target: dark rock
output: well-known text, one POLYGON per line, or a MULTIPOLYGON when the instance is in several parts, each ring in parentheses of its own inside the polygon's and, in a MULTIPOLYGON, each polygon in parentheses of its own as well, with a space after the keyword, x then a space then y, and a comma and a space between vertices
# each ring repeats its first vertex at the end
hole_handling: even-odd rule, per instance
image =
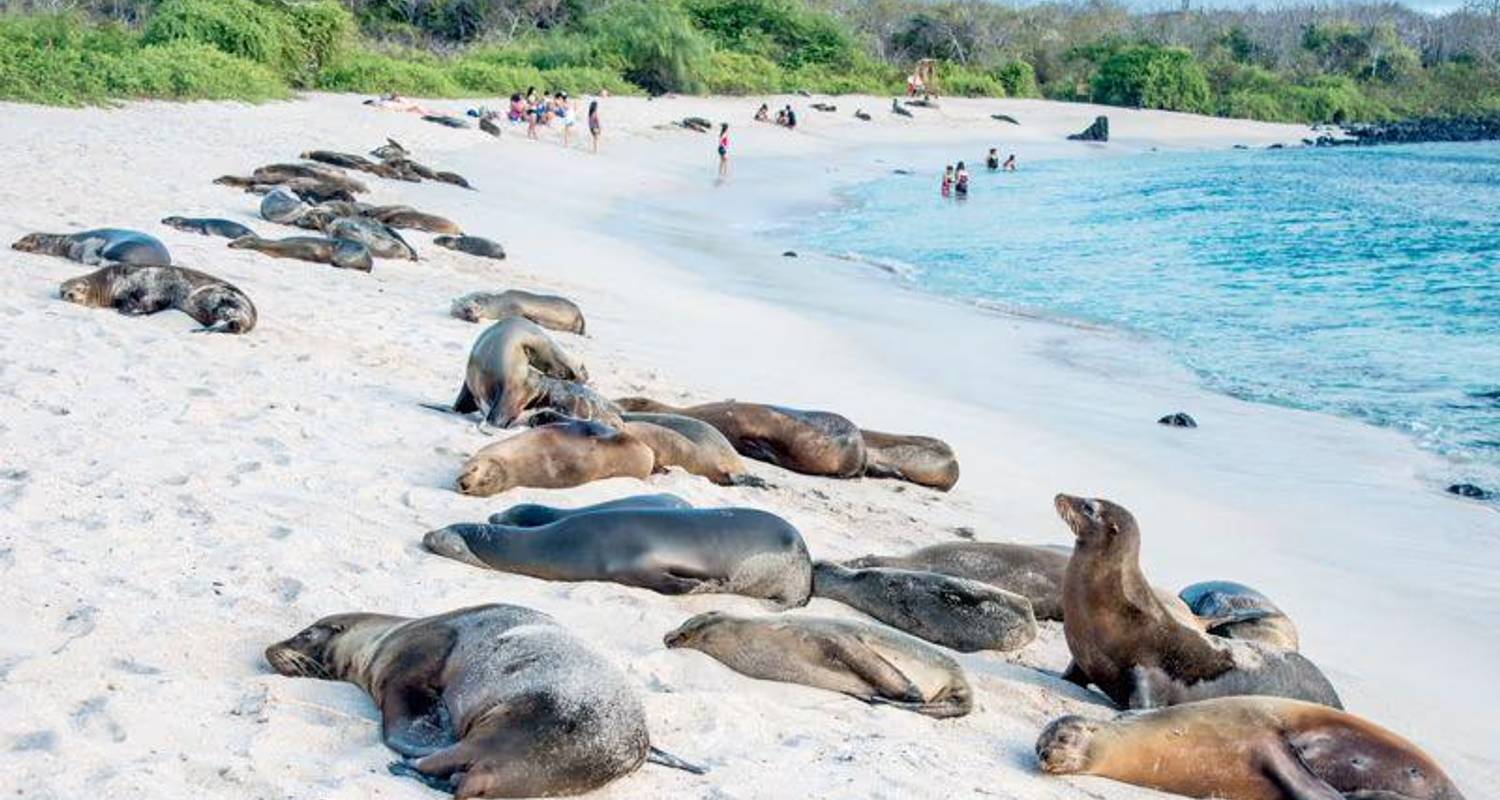
POLYGON ((1107 117, 1102 115, 1097 117, 1091 125, 1082 132, 1068 136, 1068 140, 1107 142, 1109 137, 1109 126, 1107 117))
POLYGON ((1491 499, 1495 497, 1495 493, 1473 484, 1469 483, 1456 483, 1447 487, 1446 491, 1451 494, 1471 499, 1486 500, 1491 499))
POLYGON ((1177 412, 1161 417, 1158 421, 1159 424, 1175 427, 1188 428, 1194 428, 1198 427, 1196 421, 1188 414, 1184 412, 1177 412))
POLYGON ((1021 124, 1014 118, 1005 114, 1000 114, 991 114, 991 118, 995 120, 1017 125, 1021 124))
POLYGON ((1500 140, 1500 112, 1478 115, 1416 118, 1387 123, 1377 123, 1348 126, 1346 133, 1356 142, 1363 145, 1409 143, 1481 141, 1500 140))
POLYGON ((1284 149, 1285 145, 1281 143, 1274 143, 1270 145, 1265 149, 1271 150, 1275 150, 1284 149))
POLYGON ((836 112, 838 108, 834 105, 826 103, 813 103, 810 107, 821 112, 836 112))
POLYGON ((869 121, 872 119, 871 115, 861 109, 854 112, 854 117, 863 121, 869 121))
POLYGON ((783 252, 783 257, 792 258, 798 257, 797 252, 792 250, 788 250, 783 252))
POLYGON ((1249 149, 1247 145, 1240 144, 1233 145, 1233 149, 1238 150, 1245 150, 1249 149))

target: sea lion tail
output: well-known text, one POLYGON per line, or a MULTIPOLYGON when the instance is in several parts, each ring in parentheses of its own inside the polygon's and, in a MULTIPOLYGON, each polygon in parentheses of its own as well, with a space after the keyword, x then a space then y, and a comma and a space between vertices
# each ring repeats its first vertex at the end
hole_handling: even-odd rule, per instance
POLYGON ((646 761, 671 768, 682 770, 695 775, 701 775, 706 774, 707 768, 695 765, 651 745, 646 761))
POLYGON ((388 771, 395 776, 412 778, 435 790, 451 794, 455 788, 451 780, 444 778, 439 778, 422 772, 411 763, 407 761, 395 761, 388 764, 388 771))
POLYGON ((422 402, 424 403, 418 403, 421 407, 449 414, 457 413, 451 405, 448 405, 422 402))
POLYGON ((727 485, 736 486, 742 486, 760 489, 769 489, 774 488, 773 484, 757 476, 747 473, 729 476, 727 485))

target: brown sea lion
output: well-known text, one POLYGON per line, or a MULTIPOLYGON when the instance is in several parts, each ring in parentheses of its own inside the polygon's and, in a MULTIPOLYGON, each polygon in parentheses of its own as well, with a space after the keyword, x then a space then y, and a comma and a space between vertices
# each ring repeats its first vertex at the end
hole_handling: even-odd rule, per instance
POLYGON ((343 239, 298 236, 279 239, 267 239, 252 235, 233 240, 228 244, 229 248, 254 250, 278 258, 289 258, 328 264, 337 268, 368 272, 372 270, 373 263, 369 249, 359 242, 343 239))
POLYGON ((1059 494, 1054 500, 1058 513, 1075 533, 1076 545, 1064 581, 1064 631, 1077 671, 1122 707, 1153 708, 1229 695, 1264 695, 1306 700, 1342 708, 1336 691, 1315 665, 1297 652, 1282 650, 1254 642, 1212 636, 1176 617, 1152 589, 1139 567, 1140 533, 1133 515, 1110 501, 1059 494))
POLYGON ((515 487, 566 488, 612 477, 648 478, 654 466, 654 454, 644 443, 629 434, 593 421, 569 420, 528 429, 482 448, 467 461, 457 481, 457 490, 468 495, 491 496, 515 487))
POLYGON ((255 169, 250 177, 255 183, 266 184, 286 184, 299 179, 311 180, 337 187, 351 194, 367 193, 369 190, 366 184, 346 174, 341 170, 321 164, 288 164, 284 163, 263 166, 255 169))
MULTIPOLYGON (((583 335, 587 324, 581 311, 575 303, 561 296, 538 294, 520 290, 507 290, 499 293, 475 292, 454 300, 451 309, 452 316, 471 322, 503 319, 509 317, 524 317, 545 328, 583 335)), ((448 237, 435 237, 435 242, 448 237)))
POLYGON ((1035 748, 1042 768, 1047 773, 1094 775, 1190 797, 1232 800, 1463 800, 1463 795, 1431 757, 1407 740, 1360 717, 1313 703, 1272 697, 1229 697, 1193 702, 1151 712, 1123 714, 1108 722, 1067 715, 1049 724, 1035 748))
POLYGON ((866 449, 865 475, 877 478, 894 478, 945 491, 952 489, 959 477, 959 464, 951 447, 939 439, 922 436, 901 435, 869 430, 861 430, 866 449))
POLYGON ((125 229, 104 228, 87 230, 70 234, 31 233, 12 243, 11 248, 18 251, 57 256, 90 265, 117 263, 137 265, 171 265, 171 256, 164 244, 156 238, 146 233, 125 229))
POLYGON ((463 236, 463 231, 456 223, 439 216, 420 212, 404 206, 376 207, 365 214, 394 228, 423 230, 431 233, 463 236))
POLYGON ((1036 638, 1038 630, 1031 603, 1023 596, 980 582, 931 572, 883 568, 850 569, 825 560, 814 563, 814 595, 843 603, 897 629, 926 640, 964 653, 985 650, 1010 651, 1024 647, 1036 638))
POLYGON ((384 144, 370 151, 370 155, 383 161, 407 156, 410 153, 401 144, 392 139, 388 138, 384 144))
POLYGON ((749 474, 743 461, 724 435, 707 423, 693 418, 670 414, 626 413, 622 415, 625 429, 638 437, 650 447, 656 455, 657 470, 677 466, 692 474, 702 476, 719 485, 743 485, 764 488, 768 485, 762 480, 749 474))
POLYGON ((558 382, 585 383, 588 376, 583 364, 559 345, 536 324, 522 317, 511 317, 497 322, 482 332, 471 349, 459 394, 449 410, 460 415, 484 410, 486 424, 509 428, 528 408, 551 407, 573 416, 590 398, 558 382))
POLYGON ((438 236, 433 239, 433 243, 439 246, 481 257, 502 260, 506 258, 504 248, 498 243, 482 237, 472 236, 438 236))
POLYGON ((235 286, 205 273, 180 267, 115 264, 61 283, 59 293, 61 298, 69 302, 96 308, 114 308, 126 315, 144 315, 171 308, 184 312, 201 324, 203 331, 242 334, 254 329, 258 313, 249 298, 235 286))
POLYGON ((1256 590, 1242 584, 1226 581, 1210 581, 1193 584, 1182 589, 1177 595, 1200 620, 1200 624, 1208 633, 1229 638, 1257 641, 1270 646, 1288 650, 1299 650, 1300 640, 1296 625, 1270 599, 1256 590))
POLYGON ((847 478, 863 474, 866 458, 865 446, 859 429, 846 418, 829 412, 800 410, 777 406, 729 401, 704 404, 687 408, 677 408, 645 398, 626 398, 615 401, 624 411, 675 414, 699 419, 712 425, 725 435, 741 455, 805 474, 847 478))
POLYGON ((586 793, 630 773, 647 760, 702 774, 702 770, 650 746, 643 703, 621 670, 545 614, 519 606, 492 603, 418 619, 367 613, 341 614, 324 618, 290 638, 266 648, 265 659, 280 675, 347 681, 367 691, 381 714, 382 740, 407 760, 391 764, 391 773, 411 777, 461 798, 557 796, 586 793))
MULTIPOLYGON (((328 222, 323 232, 331 238, 356 241, 365 245, 374 257, 393 259, 417 260, 417 255, 414 249, 396 230, 380 222, 362 217, 337 217, 328 222)), ((312 209, 309 215, 317 210, 312 209)))
POLYGON ((688 648, 702 651, 742 674, 760 679, 795 683, 847 694, 868 703, 889 705, 934 717, 965 716, 972 709, 972 692, 962 669, 953 658, 929 644, 893 629, 860 621, 793 614, 745 618, 713 610, 690 618, 663 638, 667 648, 688 648))

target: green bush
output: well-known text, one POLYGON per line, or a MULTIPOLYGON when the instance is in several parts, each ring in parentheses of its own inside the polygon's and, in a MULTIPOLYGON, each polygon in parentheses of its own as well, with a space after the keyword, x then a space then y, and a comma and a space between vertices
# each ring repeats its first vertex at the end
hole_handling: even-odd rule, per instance
POLYGON ((741 95, 770 94, 785 91, 786 78, 779 65, 765 57, 720 50, 712 54, 708 71, 705 77, 705 84, 707 91, 714 94, 741 95))
POLYGON ((317 88, 329 91, 343 92, 374 93, 391 92, 422 97, 453 97, 462 93, 458 84, 442 67, 406 56, 399 57, 366 51, 350 53, 322 70, 316 80, 317 88))
POLYGON ((1187 49, 1149 45, 1135 45, 1122 48, 1102 60, 1090 84, 1094 101, 1114 105, 1203 113, 1211 111, 1211 97, 1206 73, 1187 49))
POLYGON ((711 51, 708 41, 682 9, 674 4, 649 0, 624 0, 589 18, 588 32, 596 39, 603 64, 615 69, 631 82, 653 93, 702 91, 702 77, 708 69, 711 51))
POLYGON ((996 72, 996 76, 1003 86, 1007 95, 1014 97, 1040 97, 1041 93, 1038 86, 1035 70, 1030 63, 1020 59, 1010 61, 999 68, 996 72))
POLYGON ((1344 77, 1324 76, 1313 80, 1304 85, 1287 86, 1282 93, 1282 103, 1292 119, 1318 123, 1338 123, 1380 120, 1391 117, 1390 110, 1378 102, 1366 97, 1352 80, 1344 77))
POLYGON ((852 38, 836 19, 812 10, 798 0, 686 0, 686 8, 696 26, 708 34, 721 50, 763 56, 788 69, 796 69, 806 65, 821 65, 843 68, 852 67, 860 54, 852 38))
POLYGON ((294 85, 309 86, 322 67, 337 60, 346 48, 354 27, 352 16, 336 2, 321 0, 276 6, 249 0, 164 0, 151 15, 144 31, 144 43, 157 45, 185 41, 210 45, 225 53, 247 59, 270 67, 294 85))
POLYGON ((950 63, 943 62, 937 72, 937 87, 944 95, 975 97, 1003 97, 1007 94, 1005 86, 996 76, 950 63))
POLYGON ((1289 115, 1276 95, 1263 92, 1241 90, 1229 94, 1223 98, 1217 111, 1219 115, 1234 118, 1267 121, 1289 121, 1289 115))

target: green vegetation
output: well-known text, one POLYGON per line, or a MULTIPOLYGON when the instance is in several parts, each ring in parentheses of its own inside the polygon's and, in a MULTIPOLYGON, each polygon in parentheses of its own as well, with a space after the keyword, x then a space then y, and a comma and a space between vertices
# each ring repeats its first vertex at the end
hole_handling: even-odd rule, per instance
POLYGON ((1108 0, 1017 6, 957 0, 49 0, 64 13, 0 12, 0 98, 52 104, 87 104, 132 97, 268 100, 306 89, 442 97, 497 97, 530 87, 585 93, 705 92, 750 95, 792 92, 898 94, 919 58, 937 61, 934 88, 943 95, 1045 97, 1283 121, 1350 122, 1407 116, 1500 113, 1500 7, 1489 1, 1432 17, 1392 5, 1322 5, 1259 11, 1202 10, 1132 13, 1108 0))

